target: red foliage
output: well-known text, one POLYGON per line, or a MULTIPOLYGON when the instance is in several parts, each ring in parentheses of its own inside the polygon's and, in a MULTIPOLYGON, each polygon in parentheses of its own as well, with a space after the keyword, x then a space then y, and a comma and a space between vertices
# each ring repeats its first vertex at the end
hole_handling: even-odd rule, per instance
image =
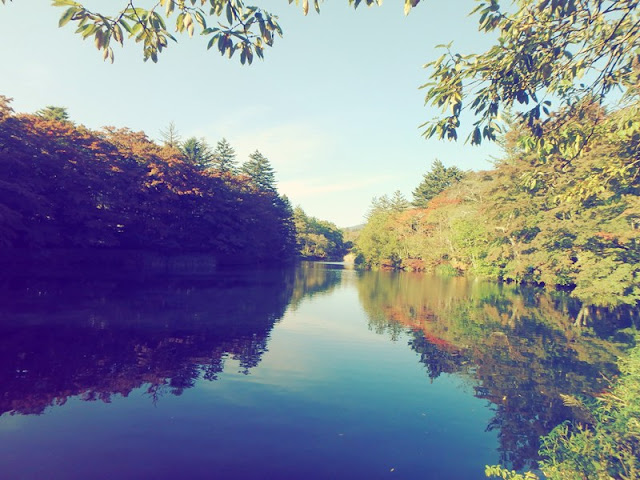
POLYGON ((426 270, 427 266, 423 259, 418 259, 414 258, 410 258, 403 261, 403 266, 405 269, 417 272, 426 270))
POLYGON ((461 203, 462 199, 447 196, 446 191, 441 194, 437 196, 430 200, 428 206, 427 211, 431 211, 451 205, 456 205, 461 203))

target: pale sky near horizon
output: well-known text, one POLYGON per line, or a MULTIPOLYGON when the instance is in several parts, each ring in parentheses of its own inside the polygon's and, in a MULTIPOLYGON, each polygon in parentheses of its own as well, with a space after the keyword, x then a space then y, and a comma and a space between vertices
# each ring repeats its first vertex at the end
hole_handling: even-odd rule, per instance
MULTIPOLYGON (((212 145, 225 136, 235 149, 240 163, 258 148, 275 167, 279 190, 309 214, 345 227, 362 223, 372 198, 400 190, 408 199, 435 158, 466 170, 491 168, 491 158, 501 154, 497 145, 473 147, 464 143, 467 129, 457 143, 422 138, 419 125, 437 113, 424 107, 424 91, 417 88, 428 80, 423 65, 441 54, 433 47, 454 40, 454 47, 465 53, 485 50, 491 40, 478 33, 474 18, 466 16, 476 3, 472 0, 424 1, 405 18, 401 0, 389 0, 381 7, 350 9, 346 0, 324 1, 320 16, 311 11, 305 18, 300 8, 283 0, 246 0, 246 4, 257 4, 279 15, 285 38, 277 38, 274 47, 266 50, 264 62, 256 58, 251 66, 241 66, 238 58, 225 59, 214 49, 207 51, 205 38, 181 36, 162 53, 157 64, 143 62, 141 46, 132 42, 115 48, 115 64, 104 63, 92 40, 82 41, 71 25, 58 29, 58 19, 63 10, 51 6, 50 0, 14 0, 0 7, 0 93, 14 99, 13 106, 17 112, 33 112, 47 105, 66 106, 73 121, 95 129, 108 125, 145 131, 151 138, 159 139, 159 131, 174 121, 183 139, 192 136, 203 137, 212 145)), ((84 4, 111 13, 126 0, 90 0, 84 4)))

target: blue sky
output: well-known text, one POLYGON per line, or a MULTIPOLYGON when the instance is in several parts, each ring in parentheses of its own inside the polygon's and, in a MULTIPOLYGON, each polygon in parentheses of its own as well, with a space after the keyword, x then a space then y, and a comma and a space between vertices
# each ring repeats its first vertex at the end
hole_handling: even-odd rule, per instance
MULTIPOLYGON (((134 43, 115 48, 115 64, 105 63, 91 41, 82 41, 70 27, 56 27, 61 9, 50 6, 50 0, 14 0, 0 8, 0 93, 13 98, 15 111, 32 112, 47 105, 66 106, 73 121, 95 128, 111 125, 145 131, 151 138, 159 138, 159 131, 173 121, 184 138, 194 135, 214 144, 225 136, 237 151, 240 162, 258 148, 276 168, 279 190, 308 213, 344 227, 361 223, 372 198, 399 190, 409 197, 435 158, 464 169, 489 169, 491 157, 501 155, 495 144, 480 147, 422 138, 418 126, 437 114, 424 106, 424 92, 417 88, 428 79, 424 64, 440 55, 433 47, 452 40, 460 52, 484 51, 490 40, 478 33, 474 20, 466 16, 476 3, 472 0, 424 1, 405 18, 400 0, 390 0, 380 7, 349 9, 346 0, 325 1, 320 16, 311 11, 308 16, 285 0, 248 1, 278 14, 285 36, 250 66, 241 66, 238 58, 224 59, 213 49, 207 52, 205 38, 182 36, 161 55, 158 64, 144 63, 140 46, 134 43)), ((109 13, 126 0, 91 0, 84 4, 109 13)))

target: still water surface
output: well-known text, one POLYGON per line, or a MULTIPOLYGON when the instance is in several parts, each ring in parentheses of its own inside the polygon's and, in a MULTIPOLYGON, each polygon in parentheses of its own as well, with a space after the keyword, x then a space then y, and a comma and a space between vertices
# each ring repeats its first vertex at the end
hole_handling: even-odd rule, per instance
POLYGON ((570 324, 578 309, 567 298, 462 279, 440 279, 421 275, 344 270, 340 265, 304 263, 295 269, 271 271, 223 271, 214 275, 136 276, 127 278, 15 279, 0 281, 0 476, 4 479, 214 479, 362 478, 459 479, 483 478, 484 465, 499 462, 517 468, 534 465, 538 436, 571 415, 559 396, 596 390, 602 374, 613 375, 618 345, 576 331, 570 324))

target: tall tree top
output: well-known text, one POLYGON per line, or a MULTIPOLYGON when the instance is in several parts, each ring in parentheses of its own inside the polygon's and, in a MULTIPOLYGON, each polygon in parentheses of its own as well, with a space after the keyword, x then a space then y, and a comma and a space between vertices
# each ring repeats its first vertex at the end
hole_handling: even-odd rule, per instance
POLYGON ((213 154, 211 151, 209 146, 204 139, 198 139, 195 137, 191 137, 184 142, 180 147, 180 149, 186 160, 197 168, 203 170, 210 168, 213 160, 213 154))
POLYGON ((405 197, 400 191, 401 190, 396 190, 393 194, 390 203, 390 207, 393 211, 397 212, 401 212, 408 209, 411 205, 405 197))
POLYGON ((181 144, 181 137, 179 132, 174 122, 172 120, 165 128, 160 130, 160 135, 163 142, 165 146, 173 148, 180 148, 181 144))
POLYGON ((241 172, 249 176, 259 190, 267 192, 276 192, 276 187, 275 172, 268 159, 257 150, 250 155, 248 160, 241 166, 241 172))
POLYGON ((211 163, 211 167, 223 173, 235 173, 237 169, 236 152, 226 139, 227 138, 223 138, 217 143, 211 163))
POLYGON ((430 171, 423 175, 423 179, 413 192, 413 204, 418 207, 423 208, 427 207, 429 201, 441 192, 455 183, 463 179, 466 174, 455 166, 449 167, 445 167, 440 160, 436 159, 433 163, 430 171))
POLYGON ((64 122, 69 121, 69 117, 66 107, 51 106, 51 105, 37 111, 36 115, 48 120, 54 120, 64 122))
POLYGON ((12 101, 12 98, 7 97, 3 95, 0 95, 0 122, 12 115, 13 109, 10 105, 12 101))

